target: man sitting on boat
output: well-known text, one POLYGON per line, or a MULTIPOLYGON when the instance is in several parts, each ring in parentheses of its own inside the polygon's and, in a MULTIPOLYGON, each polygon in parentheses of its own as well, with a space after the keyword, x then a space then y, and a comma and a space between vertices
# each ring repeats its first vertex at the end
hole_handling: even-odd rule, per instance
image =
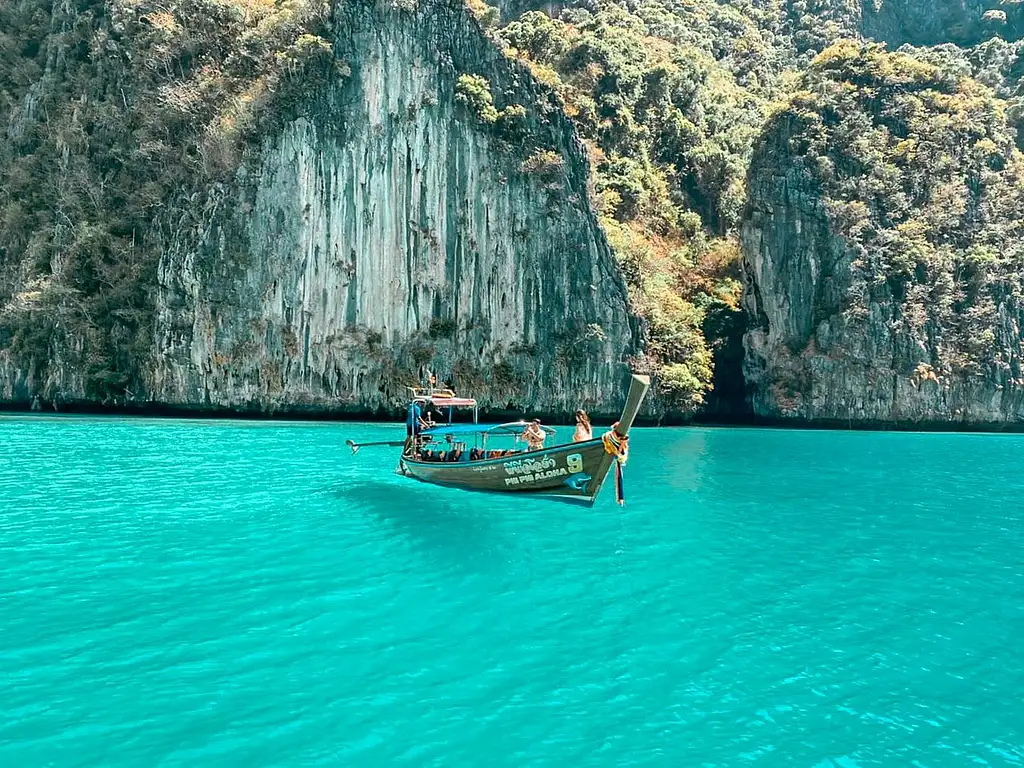
POLYGON ((535 419, 523 430, 523 436, 527 443, 529 451, 542 450, 546 436, 544 431, 541 428, 539 419, 535 419))

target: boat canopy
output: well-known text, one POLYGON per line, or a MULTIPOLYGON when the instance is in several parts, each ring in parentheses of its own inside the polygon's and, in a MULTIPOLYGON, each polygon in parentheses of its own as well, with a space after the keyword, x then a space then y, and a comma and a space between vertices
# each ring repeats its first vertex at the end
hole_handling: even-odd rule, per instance
POLYGON ((446 388, 435 388, 431 389, 427 387, 405 387, 411 392, 414 399, 421 399, 431 397, 440 397, 451 398, 456 396, 453 390, 446 388))
POLYGON ((428 403, 440 408, 451 407, 476 407, 477 403, 474 399, 442 396, 436 395, 432 395, 416 396, 413 400, 417 402, 428 403))
POLYGON ((476 400, 470 398, 448 397, 440 397, 435 396, 426 398, 437 407, 476 407, 477 403, 476 400))
MULTIPOLYGON (((496 434, 507 435, 520 435, 531 422, 522 421, 488 425, 484 424, 453 424, 436 426, 422 431, 420 435, 435 437, 452 435, 456 436, 480 434, 492 435, 496 434)), ((541 425, 541 429, 548 435, 555 435, 555 429, 541 425)))

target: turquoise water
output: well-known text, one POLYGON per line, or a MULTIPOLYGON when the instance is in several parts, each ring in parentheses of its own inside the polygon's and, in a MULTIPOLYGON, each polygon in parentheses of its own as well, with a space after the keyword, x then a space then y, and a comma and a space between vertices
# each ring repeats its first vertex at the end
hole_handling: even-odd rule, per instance
POLYGON ((594 509, 431 488, 394 475, 391 449, 365 449, 353 458, 342 440, 402 437, 401 426, 0 417, 0 766, 580 765, 992 766, 1024 764, 1024 446, 1021 437, 738 430, 637 430, 626 475, 627 507, 618 509, 609 485, 594 509))

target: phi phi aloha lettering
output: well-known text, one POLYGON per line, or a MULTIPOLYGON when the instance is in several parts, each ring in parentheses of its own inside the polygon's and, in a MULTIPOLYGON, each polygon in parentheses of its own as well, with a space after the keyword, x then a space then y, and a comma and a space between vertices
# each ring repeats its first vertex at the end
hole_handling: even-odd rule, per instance
POLYGON ((507 462, 503 466, 507 475, 513 475, 505 479, 505 486, 525 484, 567 475, 567 468, 556 468, 556 462, 550 456, 540 460, 529 459, 507 462))

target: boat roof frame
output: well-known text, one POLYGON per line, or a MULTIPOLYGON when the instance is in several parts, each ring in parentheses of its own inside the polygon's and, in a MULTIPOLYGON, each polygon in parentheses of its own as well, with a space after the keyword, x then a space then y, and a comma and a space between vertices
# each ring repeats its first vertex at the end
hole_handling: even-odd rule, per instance
POLYGON ((476 408, 478 404, 476 400, 471 398, 440 396, 436 394, 430 395, 422 395, 413 397, 410 402, 425 403, 440 407, 469 408, 476 408))
MULTIPOLYGON (((441 437, 449 435, 455 436, 476 435, 493 435, 516 436, 521 435, 532 422, 521 420, 513 422, 507 422, 499 424, 458 424, 438 425, 420 432, 420 436, 441 437)), ((547 436, 555 435, 554 428, 543 425, 538 425, 547 436)))

